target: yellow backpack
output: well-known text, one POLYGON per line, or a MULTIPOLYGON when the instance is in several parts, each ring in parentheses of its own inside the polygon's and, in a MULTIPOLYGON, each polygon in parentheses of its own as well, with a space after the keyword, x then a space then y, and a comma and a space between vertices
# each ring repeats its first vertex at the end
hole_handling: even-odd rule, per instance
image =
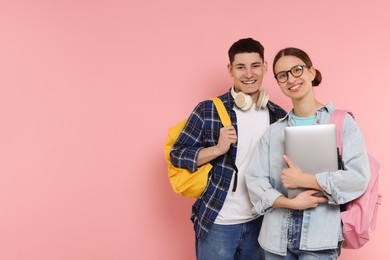
MULTIPOLYGON (((196 171, 192 173, 187 169, 181 168, 177 168, 173 166, 170 160, 170 151, 176 140, 182 131, 188 119, 185 119, 179 123, 169 129, 168 135, 164 149, 165 156, 168 166, 168 176, 172 187, 175 192, 182 195, 187 197, 198 198, 206 188, 208 180, 208 175, 210 171, 213 166, 209 163, 203 165, 196 171)), ((217 109, 219 115, 221 119, 223 126, 230 126, 231 122, 230 118, 222 101, 218 98, 212 98, 213 101, 217 109)))

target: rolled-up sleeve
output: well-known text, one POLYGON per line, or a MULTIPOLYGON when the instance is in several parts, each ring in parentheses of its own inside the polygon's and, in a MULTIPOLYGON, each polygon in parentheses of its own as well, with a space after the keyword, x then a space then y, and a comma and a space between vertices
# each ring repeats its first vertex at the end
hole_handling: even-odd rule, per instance
POLYGON ((276 199, 282 195, 279 191, 273 188, 270 182, 269 149, 269 141, 270 129, 268 129, 256 147, 246 172, 246 182, 248 189, 250 199, 253 205, 253 210, 260 215, 264 215, 267 209, 271 208, 274 203, 276 199))
POLYGON ((200 102, 195 109, 194 109, 181 133, 175 143, 172 147, 170 154, 171 161, 174 166, 180 168, 186 168, 192 172, 196 171, 198 167, 196 163, 198 155, 200 150, 204 148, 204 145, 202 141, 202 135, 204 126, 203 111, 203 106, 200 102))
POLYGON ((330 204, 343 204, 355 199, 362 195, 367 188, 370 177, 370 170, 368 157, 364 141, 364 138, 360 130, 351 116, 347 116, 344 122, 342 152, 343 150, 342 159, 346 170, 339 170, 335 172, 325 172, 316 174, 316 178, 318 183, 324 191, 325 194, 328 198, 330 204))

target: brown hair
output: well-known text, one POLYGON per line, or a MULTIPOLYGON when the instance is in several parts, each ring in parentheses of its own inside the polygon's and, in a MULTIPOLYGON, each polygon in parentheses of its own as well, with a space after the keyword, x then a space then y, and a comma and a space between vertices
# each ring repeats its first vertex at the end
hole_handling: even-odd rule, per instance
MULTIPOLYGON (((275 57, 273 63, 273 72, 275 76, 275 65, 276 63, 281 57, 286 56, 294 56, 300 59, 304 62, 306 66, 310 68, 313 66, 310 58, 308 54, 302 50, 297 48, 292 47, 288 47, 279 51, 275 57)), ((319 70, 316 69, 316 75, 313 81, 312 82, 313 87, 318 86, 319 86, 322 80, 322 76, 319 70)))
POLYGON ((261 44, 261 43, 251 38, 245 38, 237 41, 229 48, 228 53, 230 64, 232 64, 234 60, 235 55, 241 53, 258 53, 263 62, 264 60, 264 48, 261 44))

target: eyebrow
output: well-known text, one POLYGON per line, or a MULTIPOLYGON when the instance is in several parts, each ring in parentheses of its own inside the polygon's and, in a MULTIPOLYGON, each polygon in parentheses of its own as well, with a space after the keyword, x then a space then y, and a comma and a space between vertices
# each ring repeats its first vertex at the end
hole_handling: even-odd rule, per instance
MULTIPOLYGON (((251 65, 260 65, 263 63, 259 62, 255 62, 253 63, 249 64, 251 65)), ((245 66, 245 64, 241 63, 239 63, 234 66, 245 66)))

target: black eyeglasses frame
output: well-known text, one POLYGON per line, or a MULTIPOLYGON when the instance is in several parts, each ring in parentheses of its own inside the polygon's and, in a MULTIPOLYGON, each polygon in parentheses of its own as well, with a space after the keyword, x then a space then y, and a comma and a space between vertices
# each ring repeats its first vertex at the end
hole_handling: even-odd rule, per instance
POLYGON ((277 82, 282 83, 284 83, 288 81, 289 73, 295 78, 297 78, 301 76, 302 76, 305 66, 307 68, 309 67, 305 65, 297 65, 293 66, 290 70, 286 71, 282 71, 276 74, 274 77, 277 81, 277 82), (281 81, 278 79, 278 75, 282 74, 280 73, 286 74, 286 79, 285 81, 281 81), (301 73, 298 75, 294 75, 293 72, 294 69, 297 68, 297 67, 301 69, 301 73))

